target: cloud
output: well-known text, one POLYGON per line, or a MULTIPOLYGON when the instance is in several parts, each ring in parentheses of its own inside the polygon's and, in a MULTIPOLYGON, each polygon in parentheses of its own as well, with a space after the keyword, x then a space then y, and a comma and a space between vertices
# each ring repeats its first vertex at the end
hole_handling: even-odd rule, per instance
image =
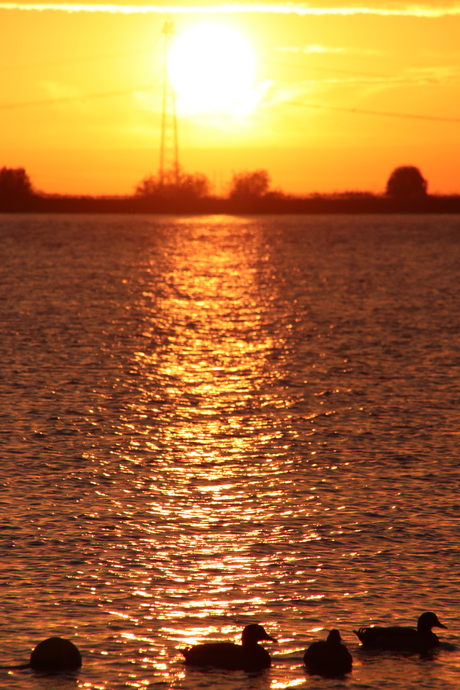
MULTIPOLYGON (((460 79, 460 68, 454 67, 427 67, 419 69, 409 69, 397 74, 392 75, 388 75, 368 73, 356 73, 339 70, 329 69, 320 71, 336 72, 336 74, 328 77, 316 77, 312 76, 306 80, 305 79, 298 82, 308 88, 314 85, 374 86, 385 87, 396 87, 421 86, 439 84, 456 84, 460 79)), ((309 70, 314 72, 318 69, 313 67, 309 70)))
POLYGON ((437 66, 427 66, 415 68, 409 68, 406 70, 407 80, 416 83, 444 83, 448 82, 452 83, 460 81, 460 67, 449 65, 439 65, 437 66))
POLYGON ((344 54, 349 52, 349 50, 345 48, 335 47, 329 47, 321 45, 315 44, 311 44, 304 47, 289 46, 276 48, 280 52, 308 54, 330 54, 334 55, 339 54, 344 54))
POLYGON ((189 5, 185 3, 181 5, 108 4, 74 3, 32 3, 12 2, 4 3, 0 2, 0 10, 41 11, 81 12, 92 13, 133 14, 256 14, 275 14, 307 16, 338 16, 371 15, 384 16, 433 18, 445 16, 460 16, 460 3, 452 3, 441 6, 432 2, 428 4, 423 3, 402 5, 399 1, 393 6, 386 4, 379 5, 369 2, 360 6, 351 3, 329 7, 321 6, 310 6, 299 3, 236 3, 189 5))

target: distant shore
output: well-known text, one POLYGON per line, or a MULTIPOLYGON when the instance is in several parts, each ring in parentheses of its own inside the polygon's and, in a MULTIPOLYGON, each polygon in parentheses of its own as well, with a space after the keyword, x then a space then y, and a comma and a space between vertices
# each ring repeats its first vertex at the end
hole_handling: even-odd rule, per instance
POLYGON ((400 199, 374 195, 318 195, 303 197, 267 195, 259 198, 237 201, 233 199, 215 197, 181 200, 150 198, 135 196, 117 197, 69 196, 40 195, 36 194, 22 200, 4 199, 0 200, 0 213, 58 213, 81 214, 190 214, 213 215, 268 214, 442 214, 460 214, 460 195, 450 196, 442 196, 428 195, 424 198, 410 199, 400 199))

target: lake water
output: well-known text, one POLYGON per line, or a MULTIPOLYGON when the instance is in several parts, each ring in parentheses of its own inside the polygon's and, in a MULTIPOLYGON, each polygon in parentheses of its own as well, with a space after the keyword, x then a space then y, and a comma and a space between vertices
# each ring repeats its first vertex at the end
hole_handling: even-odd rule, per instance
POLYGON ((286 688, 411 689, 456 690, 460 687, 459 540, 460 494, 460 216, 197 217, 4 215, 0 217, 0 488, 0 584, 2 596, 0 664, 25 662, 37 642, 55 634, 73 639, 83 653, 83 667, 76 676, 41 677, 27 671, 0 671, 1 690, 117 690, 124 688, 271 690, 286 688), (260 674, 185 669, 179 650, 199 641, 238 639, 243 626, 258 621, 274 636, 272 669, 260 674), (359 626, 396 621, 411 625, 424 610, 434 610, 449 629, 440 631, 443 644, 429 657, 363 653, 352 631, 359 626), (326 680, 305 675, 301 661, 306 646, 337 626, 354 657, 354 671, 344 680, 326 680))

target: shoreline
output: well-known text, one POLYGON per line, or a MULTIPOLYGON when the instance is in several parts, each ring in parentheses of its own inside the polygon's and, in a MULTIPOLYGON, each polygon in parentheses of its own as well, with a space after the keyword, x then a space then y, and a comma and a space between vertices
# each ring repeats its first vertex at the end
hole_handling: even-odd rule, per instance
POLYGON ((82 196, 74 197, 44 197, 36 195, 22 200, 11 200, 1 199, 0 204, 0 213, 19 213, 120 214, 186 214, 215 215, 268 215, 373 214, 460 214, 460 196, 427 196, 421 199, 398 199, 375 196, 368 196, 359 198, 343 196, 331 197, 283 197, 279 198, 265 197, 238 201, 216 197, 212 198, 176 200, 133 197, 118 197, 114 198, 82 196))

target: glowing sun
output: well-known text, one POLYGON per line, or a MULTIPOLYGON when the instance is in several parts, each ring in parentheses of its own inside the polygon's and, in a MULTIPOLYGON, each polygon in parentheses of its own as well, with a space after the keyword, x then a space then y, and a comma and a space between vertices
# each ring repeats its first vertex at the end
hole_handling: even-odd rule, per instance
POLYGON ((216 23, 204 23, 180 32, 175 37, 170 48, 168 64, 169 77, 177 96, 178 110, 187 113, 206 113, 235 112, 242 113, 251 111, 255 103, 253 84, 255 73, 255 61, 253 51, 242 35, 232 28, 216 23))

